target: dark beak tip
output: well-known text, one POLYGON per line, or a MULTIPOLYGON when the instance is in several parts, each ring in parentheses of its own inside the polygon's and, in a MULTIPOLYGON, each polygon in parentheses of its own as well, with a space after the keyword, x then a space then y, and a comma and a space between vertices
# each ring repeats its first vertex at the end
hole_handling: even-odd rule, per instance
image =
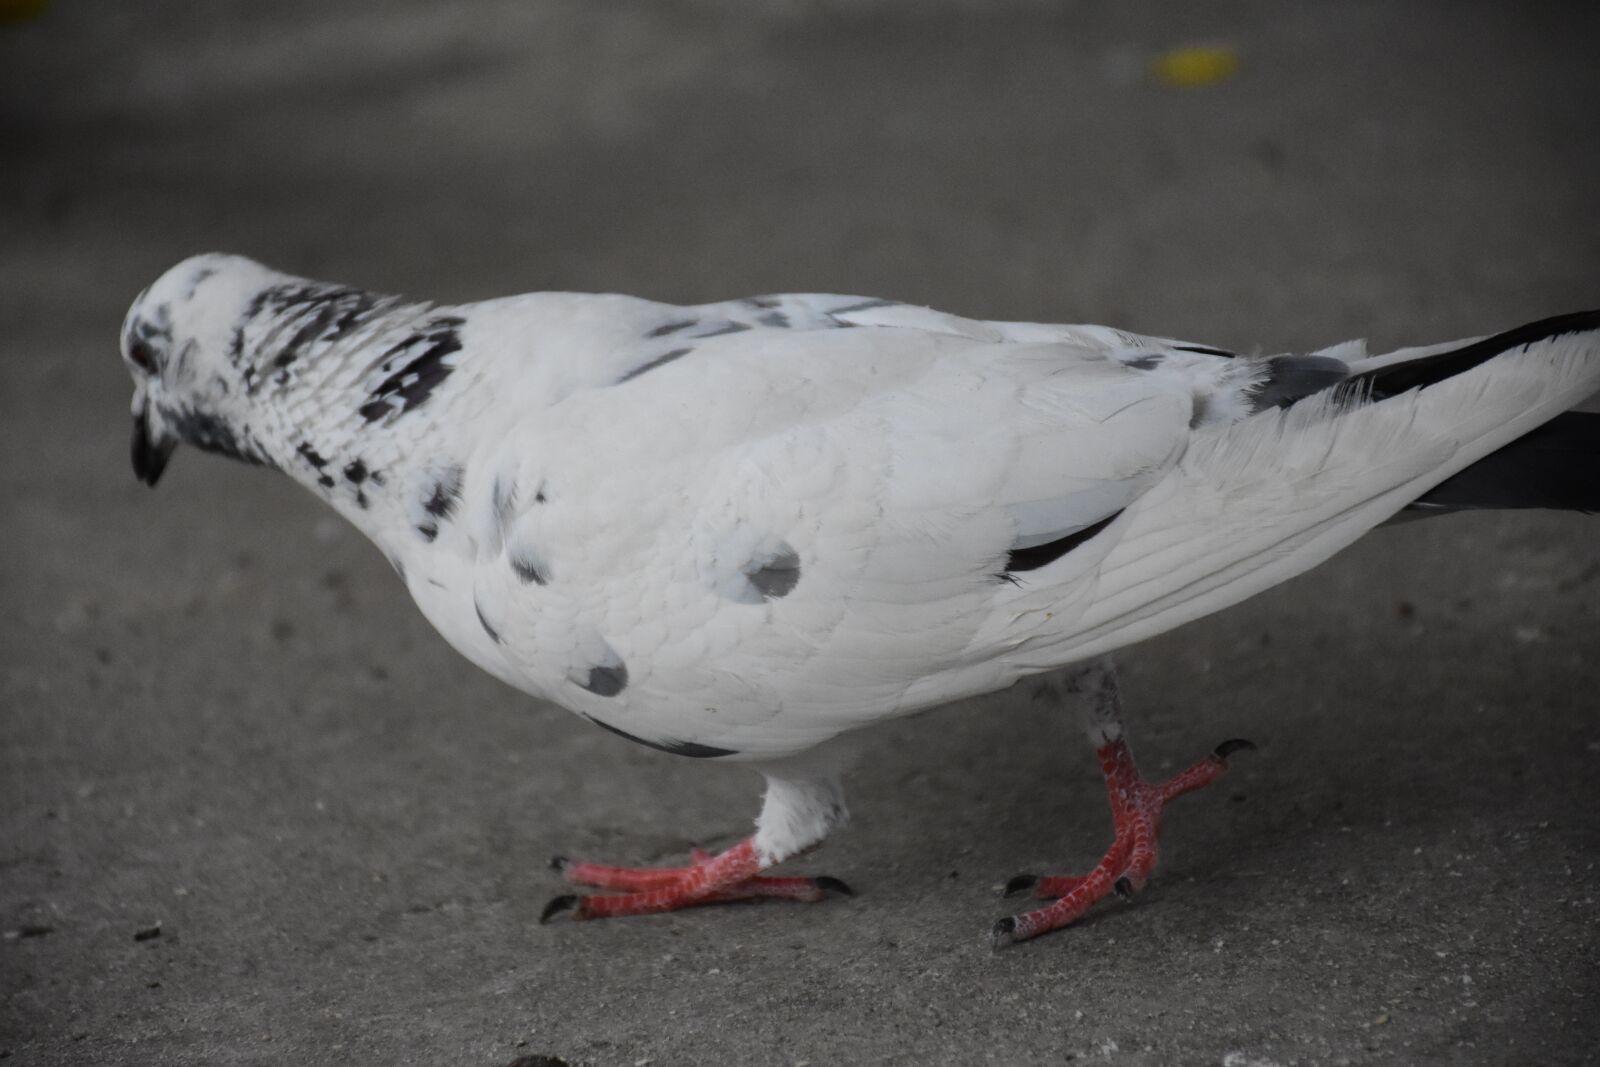
POLYGON ((142 414, 134 414, 131 448, 132 465, 136 477, 147 486, 154 487, 161 476, 174 446, 170 444, 159 444, 151 440, 147 424, 142 414))

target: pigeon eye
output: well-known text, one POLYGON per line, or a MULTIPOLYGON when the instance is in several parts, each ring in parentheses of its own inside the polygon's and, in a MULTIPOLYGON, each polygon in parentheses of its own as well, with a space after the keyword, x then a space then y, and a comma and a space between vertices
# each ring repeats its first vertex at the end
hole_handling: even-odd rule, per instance
POLYGON ((136 341, 130 346, 129 357, 138 367, 147 372, 154 373, 155 369, 155 353, 149 345, 141 341, 136 341))

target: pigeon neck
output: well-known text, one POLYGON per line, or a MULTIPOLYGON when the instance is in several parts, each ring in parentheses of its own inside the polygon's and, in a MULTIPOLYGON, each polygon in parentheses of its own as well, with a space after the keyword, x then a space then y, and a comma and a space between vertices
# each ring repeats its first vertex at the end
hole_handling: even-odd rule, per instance
POLYGON ((380 544, 384 530, 409 521, 405 499, 427 475, 418 442, 438 424, 438 413, 459 392, 458 363, 463 345, 459 335, 464 320, 452 310, 351 289, 297 281, 265 290, 254 298, 232 332, 229 357, 238 379, 234 397, 243 404, 236 421, 265 459, 314 491, 380 544))

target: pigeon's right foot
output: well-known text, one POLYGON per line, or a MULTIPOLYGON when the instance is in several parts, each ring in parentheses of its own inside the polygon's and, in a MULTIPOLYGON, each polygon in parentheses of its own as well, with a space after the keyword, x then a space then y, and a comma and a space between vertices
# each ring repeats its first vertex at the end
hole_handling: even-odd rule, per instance
POLYGON ((763 875, 752 839, 748 839, 717 855, 694 849, 689 867, 633 868, 602 865, 556 857, 551 863, 570 884, 623 891, 617 895, 569 894, 552 899, 541 914, 541 924, 569 909, 578 920, 679 910, 686 907, 768 897, 808 902, 822 901, 829 890, 852 896, 849 886, 832 877, 776 877, 763 875))
POLYGON ((1113 814, 1115 840, 1096 867, 1086 876, 1042 876, 1026 874, 1013 877, 1006 886, 1006 895, 1030 889, 1036 897, 1054 900, 1050 905, 1023 914, 1000 919, 992 929, 991 940, 996 949, 1072 923, 1097 902, 1114 892, 1128 900, 1143 887, 1158 861, 1158 840, 1165 807, 1176 797, 1211 784, 1226 771, 1230 754, 1256 747, 1250 742, 1238 739, 1223 742, 1213 753, 1163 783, 1150 783, 1140 776, 1127 743, 1119 737, 1097 750, 1113 814))

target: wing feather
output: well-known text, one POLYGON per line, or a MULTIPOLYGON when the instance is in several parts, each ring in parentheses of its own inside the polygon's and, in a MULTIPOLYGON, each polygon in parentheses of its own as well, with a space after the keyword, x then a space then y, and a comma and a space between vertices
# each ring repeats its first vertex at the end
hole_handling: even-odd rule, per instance
MULTIPOLYGON (((478 584, 514 668, 531 678, 582 679, 600 665, 627 683, 614 694, 557 682, 547 695, 634 736, 753 752, 786 748, 901 709, 922 678, 985 652, 973 644, 994 613, 1008 611, 1001 574, 1014 550, 1107 522, 1175 463, 1189 432, 1190 386, 1179 378, 1142 372, 1067 344, 998 344, 952 333, 866 326, 805 337, 775 329, 734 332, 619 386, 578 391, 518 425, 501 444, 506 535, 477 563, 478 584), (750 573, 781 554, 795 565, 782 596, 750 595, 750 573), (547 583, 508 581, 516 558, 537 558, 549 569, 547 583), (627 434, 595 433, 606 425, 628 426, 627 434)), ((1070 552, 1028 573, 1029 585, 1046 588, 1076 580, 1070 552)), ((686 325, 662 342, 693 333, 686 325)))

